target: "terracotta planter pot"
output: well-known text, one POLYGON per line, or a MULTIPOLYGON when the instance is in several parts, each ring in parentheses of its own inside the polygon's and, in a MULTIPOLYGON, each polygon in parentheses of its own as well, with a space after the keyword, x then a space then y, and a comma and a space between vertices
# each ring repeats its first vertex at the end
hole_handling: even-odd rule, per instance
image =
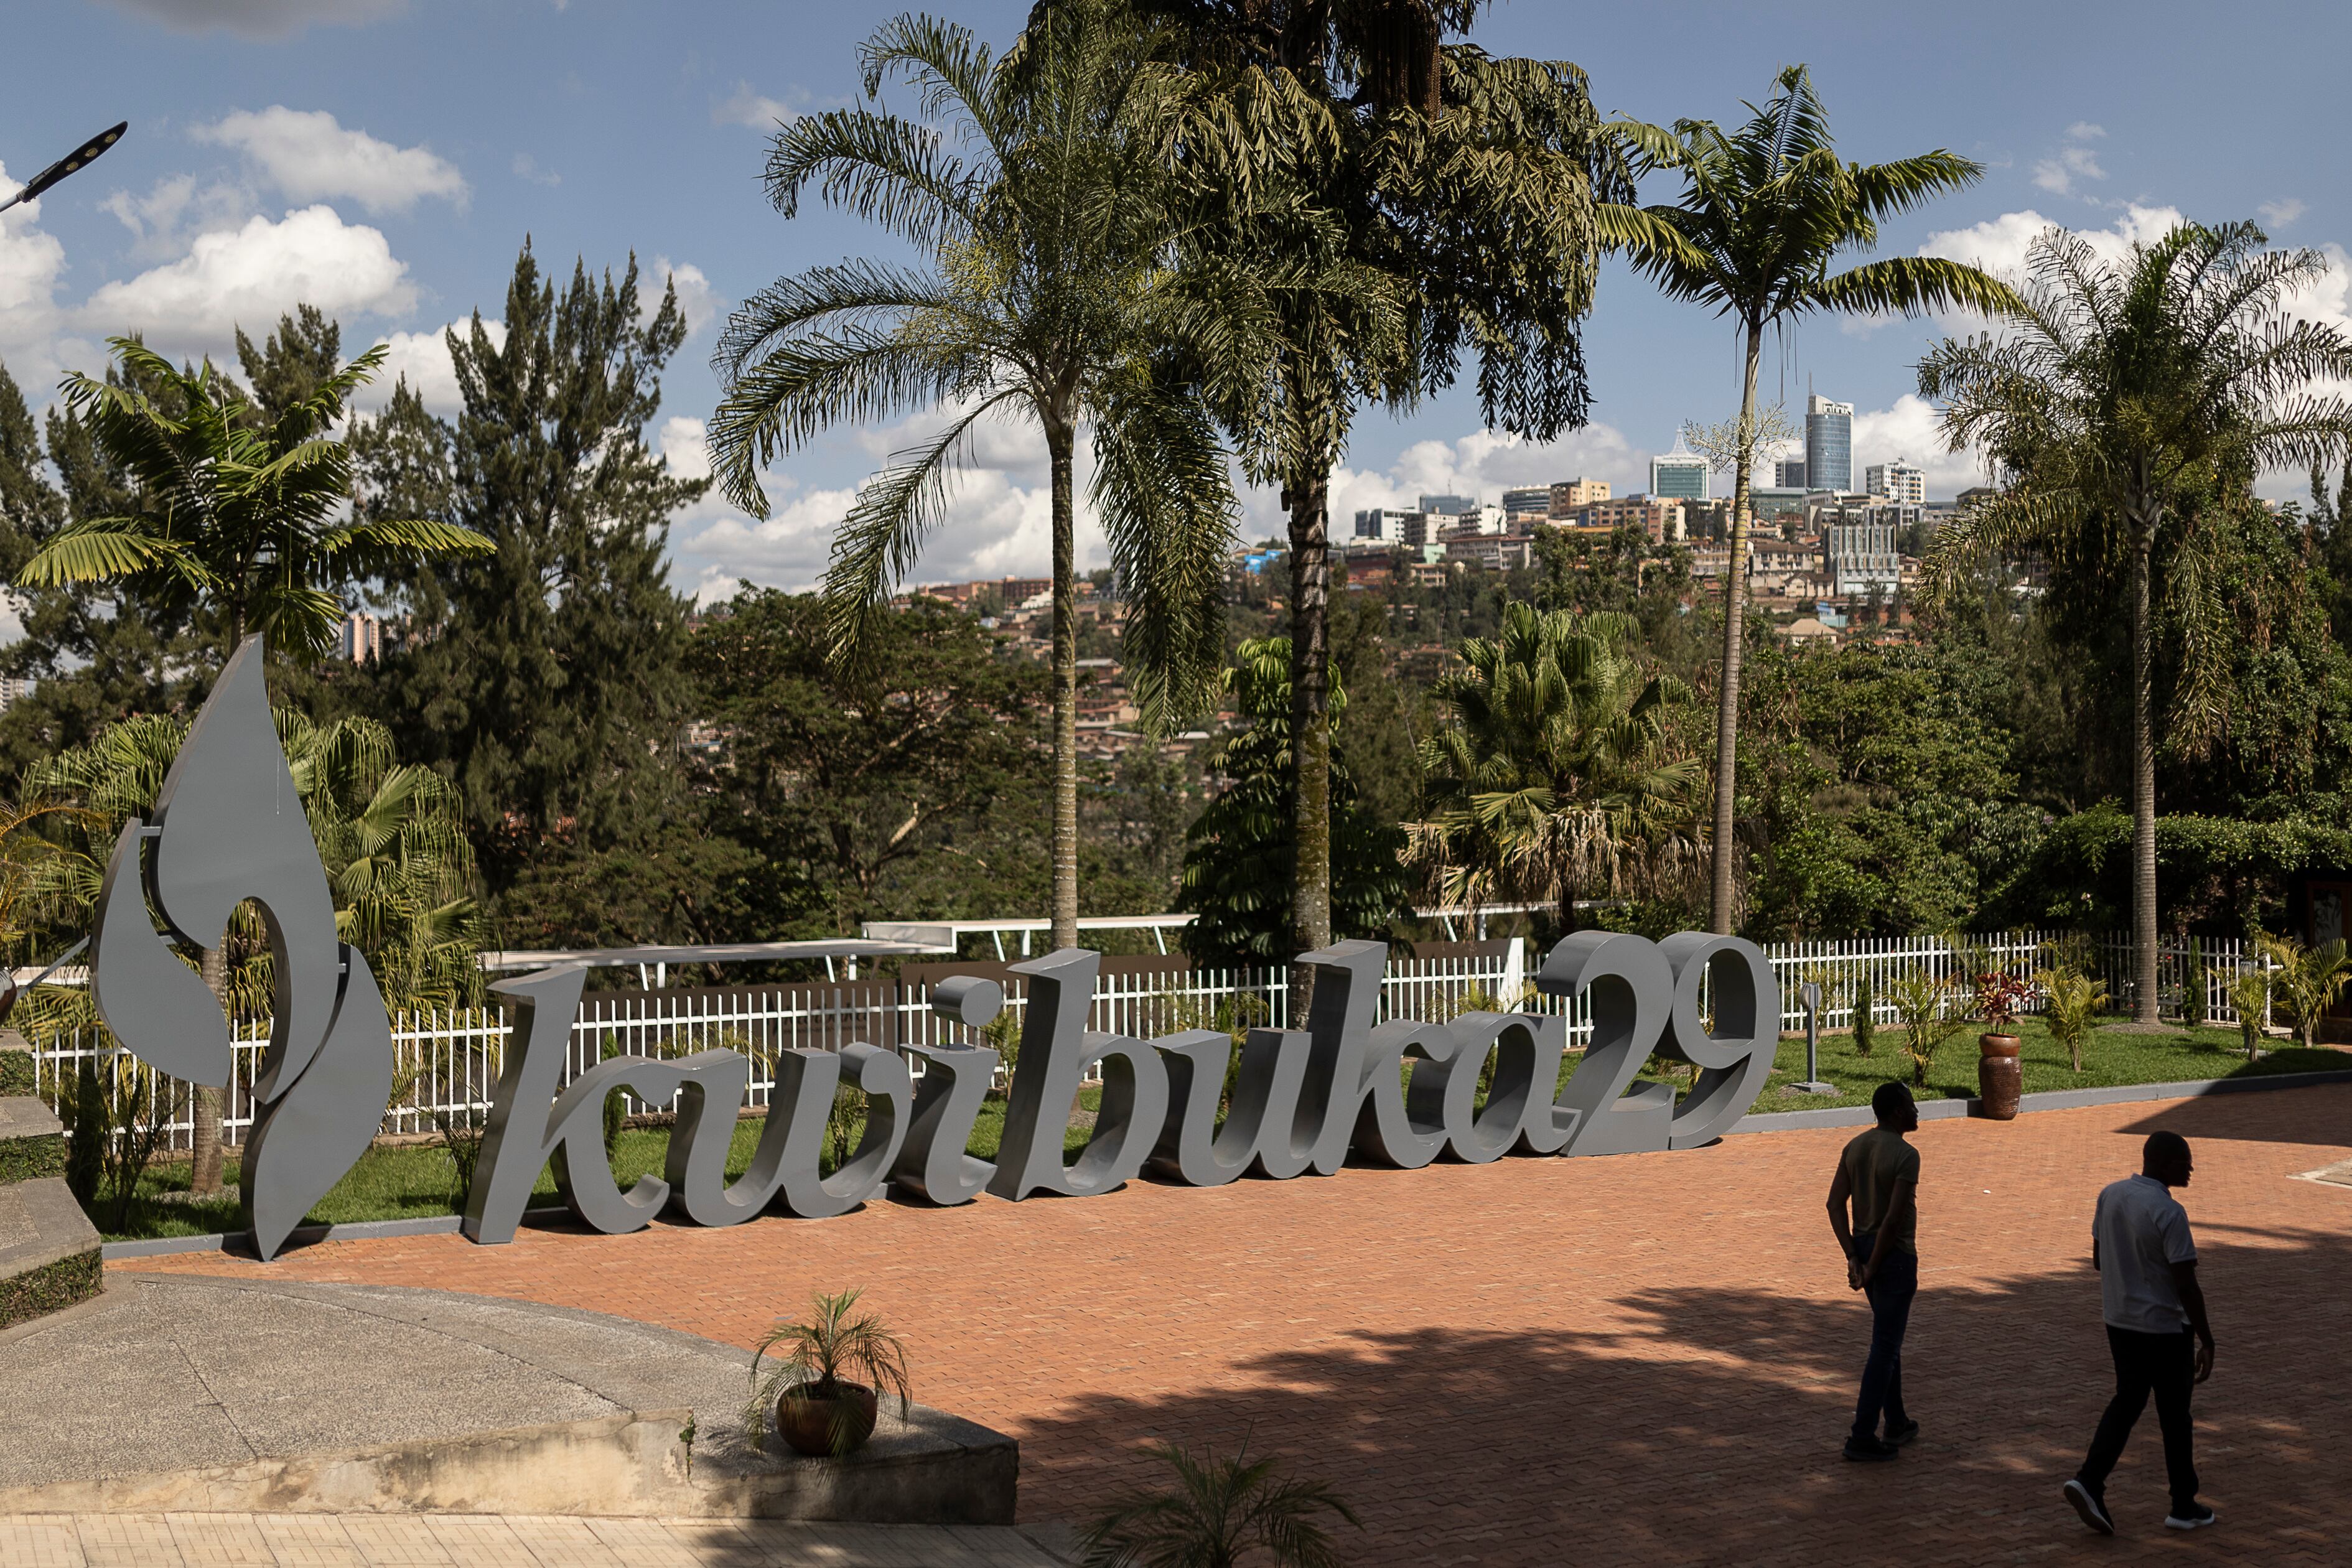
POLYGON ((1979 1090, 1981 1113, 1987 1120, 2011 1121, 2019 1114, 2021 1089, 2021 1038, 2011 1035, 1987 1034, 1980 1037, 1979 1090))
POLYGON ((775 1411, 776 1428, 793 1451, 808 1457, 835 1457, 834 1432, 837 1411, 846 1407, 848 1443, 837 1451, 842 1454, 856 1452, 871 1436, 877 1416, 877 1399, 872 1388, 856 1385, 834 1384, 803 1395, 797 1387, 780 1395, 775 1411))

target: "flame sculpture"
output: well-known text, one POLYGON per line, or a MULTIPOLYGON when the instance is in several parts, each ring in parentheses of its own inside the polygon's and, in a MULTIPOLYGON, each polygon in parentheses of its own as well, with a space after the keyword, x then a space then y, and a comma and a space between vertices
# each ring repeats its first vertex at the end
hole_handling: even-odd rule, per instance
POLYGON ((338 939, 332 899, 302 805, 271 721, 259 636, 247 638, 228 662, 164 781, 152 826, 133 818, 123 826, 101 888, 91 945, 91 992, 98 1012, 121 1044, 157 1070, 200 1085, 226 1087, 235 1070, 225 1012, 204 982, 175 955, 149 910, 184 942, 214 947, 237 905, 249 899, 260 907, 275 964, 270 1044, 251 1088, 257 1112, 244 1154, 242 1194, 255 1245, 263 1259, 274 1257, 306 1213, 355 1162, 379 1130, 394 1072, 389 1023, 380 992, 362 954, 338 939))

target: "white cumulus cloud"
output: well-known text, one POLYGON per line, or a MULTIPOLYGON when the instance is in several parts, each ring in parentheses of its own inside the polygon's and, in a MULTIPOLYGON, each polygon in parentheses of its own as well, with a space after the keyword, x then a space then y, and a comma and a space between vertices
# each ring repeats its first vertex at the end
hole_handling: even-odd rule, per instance
POLYGON ((281 221, 257 216, 237 229, 200 235, 181 259, 101 287, 77 313, 81 322, 100 332, 141 331, 165 352, 225 351, 237 324, 267 325, 299 303, 309 303, 346 322, 366 314, 399 318, 415 308, 416 290, 380 230, 347 224, 330 207, 320 205, 289 212, 281 221))
POLYGON ((2306 204, 2300 198, 2287 197, 2276 201, 2259 204, 2257 210, 2269 226, 2273 229, 2283 228, 2293 224, 2307 211, 2306 204))
POLYGON ((161 178, 144 196, 117 189, 98 205, 116 217, 132 236, 131 256, 142 261, 183 255, 194 234, 240 226, 255 211, 251 192, 239 184, 218 182, 200 185, 194 174, 184 174, 161 178))
POLYGON ((691 264, 675 264, 667 257, 656 257, 640 289, 641 309, 647 317, 658 308, 664 281, 676 289, 678 305, 690 338, 716 315, 724 303, 701 269, 691 264))
POLYGON ((281 38, 298 33, 311 25, 364 26, 404 13, 407 0, 111 0, 114 5, 160 22, 177 32, 198 33, 217 29, 257 38, 281 38))
POLYGON ((739 81, 734 93, 712 108, 713 123, 746 126, 764 132, 773 131, 781 124, 788 124, 798 117, 798 111, 784 100, 754 92, 748 82, 739 81))
MULTIPOLYGON (((445 335, 455 331, 463 340, 471 331, 471 321, 467 319, 425 331, 395 331, 386 336, 387 357, 375 380, 352 400, 362 409, 373 411, 388 403, 394 387, 404 378, 430 412, 446 418, 462 411, 462 398, 445 335)), ((482 324, 485 335, 495 348, 504 348, 508 331, 501 321, 485 319, 482 324)))
POLYGON ((463 206, 470 192, 458 169, 424 146, 399 147, 358 130, 342 128, 331 112, 274 106, 257 112, 238 110, 214 125, 194 127, 194 138, 240 151, 262 178, 296 203, 348 198, 374 213, 406 213, 421 199, 433 196, 463 206))
POLYGON ((2106 176, 2091 143, 2105 138, 2105 129, 2094 123, 2078 121, 2067 128, 2063 143, 2052 157, 2036 162, 2032 177, 2034 185, 2059 195, 2072 195, 2078 182, 2102 180, 2106 176))

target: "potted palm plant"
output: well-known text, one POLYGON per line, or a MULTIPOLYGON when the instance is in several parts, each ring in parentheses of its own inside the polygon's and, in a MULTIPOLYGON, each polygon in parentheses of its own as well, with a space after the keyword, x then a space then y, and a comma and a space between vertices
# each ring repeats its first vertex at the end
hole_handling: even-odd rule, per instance
POLYGON ((899 1400, 902 1420, 911 1402, 904 1346, 877 1316, 855 1311, 860 1290, 814 1297, 813 1316, 806 1322, 778 1321, 754 1352, 751 1369, 752 1395, 744 1414, 753 1447, 763 1452, 770 1420, 793 1451, 811 1457, 845 1457, 868 1441, 877 1423, 879 1397, 887 1393, 899 1400))

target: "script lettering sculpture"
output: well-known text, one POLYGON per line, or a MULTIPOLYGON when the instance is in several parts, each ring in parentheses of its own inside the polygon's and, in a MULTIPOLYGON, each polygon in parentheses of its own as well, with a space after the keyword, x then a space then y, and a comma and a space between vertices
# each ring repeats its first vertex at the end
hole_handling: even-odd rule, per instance
MULTIPOLYGON (((1072 948, 1010 967, 1027 985, 1026 1013, 996 1162, 971 1157, 966 1146, 1000 1062, 996 1051, 969 1044, 776 1052, 769 1110, 746 1170, 730 1181, 727 1164, 752 1064, 736 1050, 708 1049, 669 1059, 624 1054, 566 1075, 585 970, 566 964, 498 984, 514 1018, 461 1227, 477 1243, 510 1241, 543 1169, 580 1222, 605 1233, 635 1231, 659 1216, 724 1226, 775 1211, 812 1218, 837 1216, 881 1196, 945 1206, 995 1197, 1099 1195, 1141 1176, 1195 1186, 1335 1173, 1351 1158, 1412 1170, 1439 1159, 1482 1164, 1509 1156, 1596 1155, 1694 1148, 1729 1131, 1767 1081, 1778 1039, 1778 984, 1761 950, 1738 938, 1686 932, 1656 943, 1629 933, 1587 931, 1561 941, 1539 966, 1538 991, 1590 1007, 1591 1037, 1563 1087, 1569 1022, 1559 1015, 1467 1012, 1442 1025, 1381 1016, 1385 944, 1344 941, 1297 959, 1314 973, 1313 1004, 1300 1028, 1249 1030, 1236 1056, 1227 1034, 1192 1028, 1145 1042, 1089 1028, 1099 954, 1072 948), (676 1108, 663 1171, 621 1190, 603 1147, 603 1104, 624 1088, 643 1103, 676 1108), (865 1097, 860 1144, 828 1175, 821 1164, 834 1099, 845 1084, 865 1097), (1064 1153, 1073 1100, 1093 1065, 1101 1066, 1100 1110, 1075 1160, 1064 1153), (1696 1068, 1690 1089, 1636 1079, 1653 1055, 1696 1068)), ((222 1007, 154 924, 192 946, 211 946, 243 901, 258 907, 275 960, 271 1037, 251 1089, 258 1110, 245 1156, 244 1196, 257 1250, 271 1258, 378 1131, 394 1070, 389 1020, 364 957, 335 937, 332 899, 269 713, 257 637, 230 659, 164 784, 151 825, 128 822, 105 874, 92 939, 91 993, 115 1038, 161 1071, 198 1084, 228 1085, 235 1061, 222 1007)), ((967 975, 935 987, 932 1010, 971 1031, 998 1017, 1006 999, 996 983, 967 975)))

